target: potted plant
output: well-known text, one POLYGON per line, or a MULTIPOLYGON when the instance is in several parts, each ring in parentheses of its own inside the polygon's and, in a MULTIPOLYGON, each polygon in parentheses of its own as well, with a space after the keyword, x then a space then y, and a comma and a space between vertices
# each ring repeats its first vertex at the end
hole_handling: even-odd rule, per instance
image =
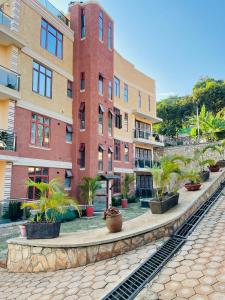
POLYGON ((40 199, 36 202, 32 201, 21 204, 23 209, 28 207, 35 210, 35 214, 31 218, 26 224, 26 229, 27 239, 44 239, 55 238, 59 236, 60 228, 61 223, 56 220, 57 213, 63 213, 68 205, 72 206, 79 212, 79 206, 74 199, 68 197, 63 190, 63 186, 58 179, 52 179, 49 183, 41 182, 37 183, 29 179, 26 182, 26 186, 29 188, 34 188, 39 191, 40 195, 40 199))
POLYGON ((217 145, 220 150, 221 156, 220 154, 221 158, 221 159, 217 161, 217 165, 220 165, 218 166, 224 168, 225 166, 225 140, 224 140, 218 145, 217 145))
POLYGON ((196 149, 194 152, 194 157, 193 155, 192 161, 193 161, 198 165, 196 166, 200 169, 199 174, 201 183, 202 182, 204 182, 208 180, 210 176, 210 171, 204 168, 207 166, 208 166, 214 162, 210 159, 206 159, 204 158, 204 154, 203 149, 196 149))
POLYGON ((164 155, 160 160, 160 166, 154 165, 150 170, 153 176, 153 180, 154 186, 155 196, 150 202, 150 208, 153 214, 161 214, 178 204, 179 195, 178 190, 179 183, 182 177, 183 173, 180 164, 177 162, 183 160, 181 161, 185 162, 185 158, 177 157, 164 155))
POLYGON ((82 192, 81 191, 81 196, 85 201, 87 205, 86 209, 86 213, 87 217, 92 217, 94 213, 94 210, 93 201, 96 195, 97 191, 97 190, 101 188, 101 185, 99 181, 99 176, 93 177, 88 177, 86 176, 82 178, 82 182, 79 186, 82 192))
POLYGON ((26 226, 27 225, 23 224, 19 226, 20 230, 21 237, 24 238, 26 237, 26 226))
POLYGON ((195 168, 191 169, 185 173, 184 177, 188 179, 189 181, 184 185, 187 190, 190 191, 194 191, 199 190, 201 186, 200 179, 200 173, 198 169, 193 169, 195 168))
POLYGON ((125 174, 125 176, 124 180, 122 184, 122 193, 123 199, 122 197, 121 202, 122 208, 126 208, 128 203, 128 195, 130 190, 130 186, 134 181, 134 175, 132 174, 125 174))
POLYGON ((106 222, 106 225, 110 233, 120 232, 122 228, 122 216, 118 208, 114 207, 112 207, 108 209, 104 212, 104 218, 106 222))
MULTIPOLYGON (((210 159, 209 162, 208 169, 209 167, 210 172, 218 172, 220 170, 220 166, 218 165, 214 159, 210 159)), ((209 148, 212 152, 216 152, 220 154, 221 156, 221 149, 216 145, 208 145, 204 147, 202 151, 204 152, 202 153, 207 153, 205 152, 209 150, 209 148)))

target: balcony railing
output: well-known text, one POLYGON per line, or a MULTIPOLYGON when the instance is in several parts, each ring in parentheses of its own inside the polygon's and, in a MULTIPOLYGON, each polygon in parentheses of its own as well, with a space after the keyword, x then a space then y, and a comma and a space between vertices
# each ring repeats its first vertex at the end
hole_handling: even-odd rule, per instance
POLYGON ((0 24, 1 24, 10 28, 11 28, 11 22, 12 18, 6 14, 0 9, 0 24))
POLYGON ((11 89, 19 91, 20 79, 20 75, 15 72, 11 71, 11 70, 6 68, 2 66, 0 66, 0 85, 2 85, 11 89))
POLYGON ((134 132, 134 138, 137 138, 147 140, 151 140, 151 138, 154 142, 163 143, 163 136, 159 135, 159 134, 148 131, 144 131, 139 129, 135 129, 134 132))
POLYGON ((69 26, 70 22, 68 18, 53 5, 47 0, 38 0, 38 2, 42 4, 48 11, 56 17, 58 18, 68 26, 69 26))
POLYGON ((140 158, 135 158, 135 168, 151 168, 153 166, 154 162, 151 160, 144 159, 140 158))
POLYGON ((141 198, 152 198, 153 196, 153 191, 150 187, 148 188, 144 187, 146 188, 142 188, 138 187, 136 189, 136 197, 141 198))
POLYGON ((15 133, 11 131, 5 130, 0 129, 0 150, 4 150, 15 151, 16 146, 15 145, 16 137, 15 133))

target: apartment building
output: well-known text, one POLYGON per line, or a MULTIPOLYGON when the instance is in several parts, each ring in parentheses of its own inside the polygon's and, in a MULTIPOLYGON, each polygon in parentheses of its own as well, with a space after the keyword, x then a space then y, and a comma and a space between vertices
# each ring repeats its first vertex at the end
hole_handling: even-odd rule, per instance
POLYGON ((0 2, 0 198, 0 202, 12 198, 25 198, 34 199, 38 196, 35 190, 27 190, 24 184, 25 179, 30 178, 36 181, 48 181, 55 177, 60 177, 65 183, 65 189, 70 191, 71 195, 79 197, 78 185, 83 176, 101 175, 103 187, 96 200, 96 205, 103 209, 113 193, 119 194, 121 181, 125 173, 136 173, 136 191, 140 197, 150 197, 149 190, 152 186, 151 176, 148 170, 154 159, 154 148, 163 146, 159 136, 152 134, 152 123, 161 121, 156 115, 155 81, 141 72, 114 50, 114 22, 105 10, 96 2, 70 2, 68 16, 64 15, 47 0, 10 0, 0 2))

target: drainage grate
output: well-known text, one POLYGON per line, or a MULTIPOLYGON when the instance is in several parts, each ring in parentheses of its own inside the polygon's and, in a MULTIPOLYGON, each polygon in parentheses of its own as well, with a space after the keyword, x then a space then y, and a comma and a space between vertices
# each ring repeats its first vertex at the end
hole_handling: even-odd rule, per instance
POLYGON ((170 239, 166 242, 152 255, 136 269, 123 281, 116 287, 105 296, 101 300, 123 300, 134 299, 135 297, 142 289, 147 283, 151 281, 162 268, 176 253, 181 247, 185 242, 187 237, 188 237, 210 208, 218 199, 224 187, 225 182, 222 182, 217 190, 186 220, 178 229, 170 239))

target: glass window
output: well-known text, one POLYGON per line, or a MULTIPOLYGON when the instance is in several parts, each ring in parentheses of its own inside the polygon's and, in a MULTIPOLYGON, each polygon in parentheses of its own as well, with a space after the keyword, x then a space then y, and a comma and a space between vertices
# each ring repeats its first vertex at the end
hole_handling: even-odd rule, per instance
POLYGON ((100 73, 99 75, 98 86, 99 95, 103 95, 103 77, 100 73))
POLYGON ((85 9, 82 8, 81 11, 81 38, 85 38, 86 34, 86 26, 85 13, 85 9))
POLYGON ((50 134, 50 119, 46 117, 32 113, 31 134, 31 144, 37 145, 43 147, 47 147, 49 146, 50 134))
POLYGON ((103 171, 103 151, 104 149, 101 144, 98 149, 98 169, 99 171, 103 171))
POLYGON ((108 114, 108 133, 110 137, 112 136, 113 132, 113 115, 111 111, 109 111, 108 114))
POLYGON ((66 125, 66 142, 67 142, 71 143, 72 141, 72 134, 73 132, 72 125, 66 125))
POLYGON ((125 162, 129 162, 129 145, 127 144, 125 144, 124 149, 124 156, 125 162))
POLYGON ((81 102, 79 110, 80 127, 80 129, 85 129, 85 102, 81 102))
POLYGON ((72 170, 66 170, 65 173, 65 178, 64 185, 65 189, 71 189, 72 179, 73 175, 71 171, 72 170))
POLYGON ((120 80, 116 77, 114 77, 114 95, 118 97, 120 97, 120 80))
POLYGON ((120 152, 120 140, 116 140, 115 138, 114 143, 114 159, 116 160, 120 160, 120 155, 121 157, 120 152))
POLYGON ((117 175, 119 178, 114 179, 113 182, 113 193, 120 193, 121 191, 121 179, 120 175, 121 177, 120 173, 115 174, 117 173, 114 174, 117 175))
POLYGON ((113 97, 112 92, 112 81, 109 81, 108 84, 108 97, 111 101, 112 99, 112 95, 113 97))
POLYGON ((62 33, 57 30, 47 22, 46 21, 42 19, 41 28, 41 47, 46 49, 52 54, 56 56, 61 59, 62 59, 63 53, 62 49, 63 45, 63 37, 62 33))
POLYGON ((73 91, 72 87, 73 83, 69 80, 67 82, 67 96, 71 98, 73 97, 73 91))
POLYGON ((33 77, 32 90, 37 93, 43 96, 50 98, 52 98, 52 71, 48 69, 40 64, 36 62, 33 62, 33 77))
POLYGON ((125 131, 129 132, 128 131, 128 128, 129 130, 128 125, 128 115, 126 112, 124 115, 124 125, 125 131))
POLYGON ((98 120, 98 132, 99 134, 103 134, 103 117, 104 109, 102 105, 99 105, 98 120))
POLYGON ((108 28, 108 48, 111 49, 113 48, 113 36, 112 23, 109 23, 108 28))
POLYGON ((128 102, 128 86, 125 82, 124 84, 124 101, 127 102, 128 102))
POLYGON ((112 149, 108 149, 108 171, 112 171, 112 158, 113 160, 112 153, 112 149))
POLYGON ((85 145, 86 144, 82 143, 81 142, 79 151, 80 155, 80 159, 79 160, 80 164, 80 168, 85 168, 85 145))
POLYGON ((101 12, 99 13, 98 26, 99 40, 102 41, 103 41, 103 13, 101 12))
MULTIPOLYGON (((47 168, 43 168, 29 167, 28 170, 28 178, 37 183, 44 182, 48 183, 49 181, 49 169, 47 168)), ((40 191, 33 187, 29 187, 28 190, 28 199, 33 200, 38 200, 40 197, 40 191)))
POLYGON ((119 129, 123 128, 122 127, 122 115, 120 114, 120 110, 116 108, 114 108, 115 118, 115 127, 119 129))
POLYGON ((80 90, 83 90, 81 91, 85 90, 85 72, 81 72, 80 83, 80 90))

